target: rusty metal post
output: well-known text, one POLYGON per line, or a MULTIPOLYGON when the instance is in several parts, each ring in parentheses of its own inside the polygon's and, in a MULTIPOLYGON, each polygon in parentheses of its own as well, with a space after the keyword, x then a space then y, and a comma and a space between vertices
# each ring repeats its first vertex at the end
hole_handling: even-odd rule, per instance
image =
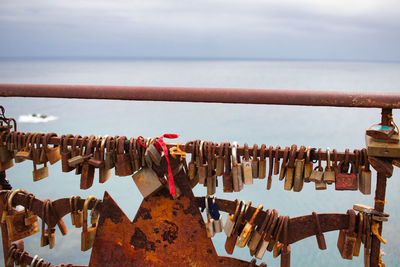
MULTIPOLYGON (((7 266, 8 254, 9 249, 11 245, 11 243, 9 240, 7 227, 6 223, 0 223, 1 227, 2 241, 3 248, 4 262, 4 266, 7 266)), ((0 214, 2 214, 5 208, 4 201, 2 206, 1 204, 2 209, 1 207, 0 213, 1 212, 0 214)))
MULTIPOLYGON (((375 202, 374 206, 375 210, 382 212, 384 211, 385 201, 387 178, 386 174, 378 172, 377 175, 377 181, 375 195, 375 202)), ((374 235, 372 236, 371 251, 371 262, 370 260, 371 267, 379 267, 380 247, 380 242, 378 238, 374 235)), ((392 109, 382 109, 381 118, 381 124, 385 126, 389 126, 391 122, 390 120, 392 113, 392 109)), ((379 233, 382 234, 382 222, 378 222, 379 224, 379 233)))

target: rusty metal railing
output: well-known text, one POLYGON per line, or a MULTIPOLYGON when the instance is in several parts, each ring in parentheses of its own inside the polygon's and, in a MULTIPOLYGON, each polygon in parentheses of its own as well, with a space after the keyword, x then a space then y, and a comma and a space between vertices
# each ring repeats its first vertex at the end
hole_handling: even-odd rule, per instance
POLYGON ((97 99, 130 100, 147 101, 201 102, 218 103, 257 104, 291 105, 314 106, 353 107, 395 109, 400 108, 400 93, 394 92, 347 92, 325 91, 286 90, 268 89, 244 89, 222 88, 202 88, 180 87, 159 87, 137 86, 112 86, 90 85, 53 85, 31 84, 0 84, 0 96, 5 97, 35 97, 97 99))

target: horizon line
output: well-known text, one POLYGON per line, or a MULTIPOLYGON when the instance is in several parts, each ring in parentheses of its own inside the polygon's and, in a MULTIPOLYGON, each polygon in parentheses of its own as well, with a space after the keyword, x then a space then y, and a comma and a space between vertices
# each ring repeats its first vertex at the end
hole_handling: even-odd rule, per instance
POLYGON ((0 56, 0 60, 122 60, 155 61, 300 61, 323 62, 357 62, 396 63, 400 63, 400 60, 374 59, 351 59, 341 58, 337 59, 329 58, 277 58, 259 57, 261 58, 253 57, 183 57, 173 56, 169 57, 163 56, 142 57, 134 56, 68 56, 0 56))

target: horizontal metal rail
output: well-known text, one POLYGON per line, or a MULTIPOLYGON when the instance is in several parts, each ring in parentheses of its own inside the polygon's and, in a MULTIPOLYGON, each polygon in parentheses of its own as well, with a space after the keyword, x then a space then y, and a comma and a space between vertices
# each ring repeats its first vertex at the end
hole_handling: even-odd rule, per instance
POLYGON ((33 97, 56 98, 104 99, 121 100, 154 101, 193 102, 221 103, 254 104, 291 105, 312 106, 353 107, 395 109, 400 108, 400 93, 394 92, 347 92, 290 90, 264 89, 203 88, 176 87, 121 86, 81 85, 52 85, 30 84, 0 84, 0 96, 5 97, 33 97))

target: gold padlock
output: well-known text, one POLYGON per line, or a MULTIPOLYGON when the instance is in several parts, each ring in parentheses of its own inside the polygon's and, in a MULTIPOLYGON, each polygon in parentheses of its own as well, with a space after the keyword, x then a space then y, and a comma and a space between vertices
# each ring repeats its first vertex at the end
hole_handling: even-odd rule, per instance
POLYGON ((224 171, 224 166, 223 149, 223 143, 221 143, 218 147, 218 155, 216 157, 216 176, 219 176, 223 175, 224 171))
POLYGON ((266 145, 264 144, 262 144, 260 150, 260 158, 258 164, 258 178, 263 179, 266 177, 266 160, 265 156, 266 145))
POLYGON ((114 158, 113 154, 115 150, 112 149, 112 143, 113 137, 109 136, 107 136, 105 140, 106 140, 106 144, 105 161, 105 169, 110 169, 114 168, 115 164, 114 162, 114 158))
POLYGON ((88 227, 88 221, 87 223, 88 215, 88 206, 91 201, 97 199, 93 196, 89 196, 85 201, 84 203, 83 210, 83 230, 81 234, 81 251, 86 251, 93 247, 94 242, 96 234, 97 226, 93 223, 92 226, 88 227))
POLYGON ((248 221, 242 230, 236 242, 236 245, 240 247, 244 247, 247 243, 250 237, 253 232, 255 225, 255 220, 259 212, 262 210, 263 206, 264 205, 259 205, 255 212, 253 214, 249 222, 248 221))
POLYGON ((204 185, 207 176, 208 170, 208 165, 205 161, 204 152, 204 141, 201 141, 200 143, 199 150, 198 167, 197 172, 199 179, 199 183, 204 185))
POLYGON ((19 151, 15 154, 15 162, 21 162, 27 159, 31 159, 31 149, 30 145, 33 134, 29 133, 28 132, 25 136, 25 145, 23 149, 19 151))
POLYGON ((310 177, 310 181, 316 182, 322 182, 323 178, 323 170, 324 172, 322 165, 321 148, 319 148, 318 151, 319 158, 318 163, 318 167, 317 165, 311 173, 310 177))
POLYGON ((330 151, 329 146, 326 151, 327 151, 327 164, 325 170, 323 174, 323 181, 327 183, 327 184, 331 184, 335 182, 335 173, 333 169, 331 168, 331 164, 330 151))
POLYGON ((361 152, 363 158, 363 162, 364 164, 361 169, 362 169, 361 174, 359 181, 359 189, 362 194, 367 195, 371 194, 371 170, 370 172, 368 157, 366 149, 364 147, 361 152))
POLYGON ((57 134, 55 133, 48 133, 45 138, 44 147, 46 155, 47 158, 51 165, 55 164, 57 162, 61 159, 60 148, 61 147, 56 145, 53 147, 49 147, 48 144, 51 137, 57 137, 57 134))
POLYGON ((12 202, 13 197, 18 193, 28 194, 25 190, 19 189, 14 191, 13 191, 8 199, 7 213, 5 217, 5 222, 7 226, 8 234, 10 242, 25 238, 29 236, 33 235, 39 232, 39 227, 37 221, 37 216, 35 222, 34 215, 28 213, 24 211, 18 211, 13 209, 12 202), (28 221, 33 223, 27 224, 24 222, 28 215, 28 221))
POLYGON ((296 155, 297 149, 297 145, 293 144, 291 147, 289 158, 286 170, 286 175, 284 185, 284 190, 288 190, 289 191, 293 188, 294 172, 296 155))
POLYGON ((306 182, 306 183, 310 182, 310 176, 313 169, 313 164, 311 160, 311 147, 308 147, 307 150, 305 162, 304 169, 304 182, 306 182))
POLYGON ((242 190, 243 188, 243 181, 242 172, 241 163, 238 162, 237 152, 238 144, 235 140, 232 144, 232 169, 233 187, 233 191, 238 192, 242 190))
POLYGON ((249 152, 248 145, 246 142, 244 145, 244 157, 242 161, 242 171, 244 180, 244 184, 253 184, 252 162, 249 152))
POLYGON ((105 159, 105 158, 106 139, 110 137, 107 135, 102 138, 99 149, 99 157, 98 159, 103 162, 104 162, 103 166, 99 168, 99 182, 102 183, 106 182, 111 176, 112 172, 111 168, 107 168, 109 167, 109 164, 106 164, 105 159))
POLYGON ((284 150, 284 152, 280 169, 279 178, 280 181, 284 179, 286 175, 287 163, 287 162, 289 155, 290 151, 290 147, 286 146, 284 150))
POLYGON ((299 154, 295 161, 295 169, 293 187, 293 191, 295 192, 299 192, 302 190, 304 182, 304 177, 303 179, 304 171, 305 160, 304 158, 305 150, 306 150, 305 146, 302 146, 301 145, 299 154))

